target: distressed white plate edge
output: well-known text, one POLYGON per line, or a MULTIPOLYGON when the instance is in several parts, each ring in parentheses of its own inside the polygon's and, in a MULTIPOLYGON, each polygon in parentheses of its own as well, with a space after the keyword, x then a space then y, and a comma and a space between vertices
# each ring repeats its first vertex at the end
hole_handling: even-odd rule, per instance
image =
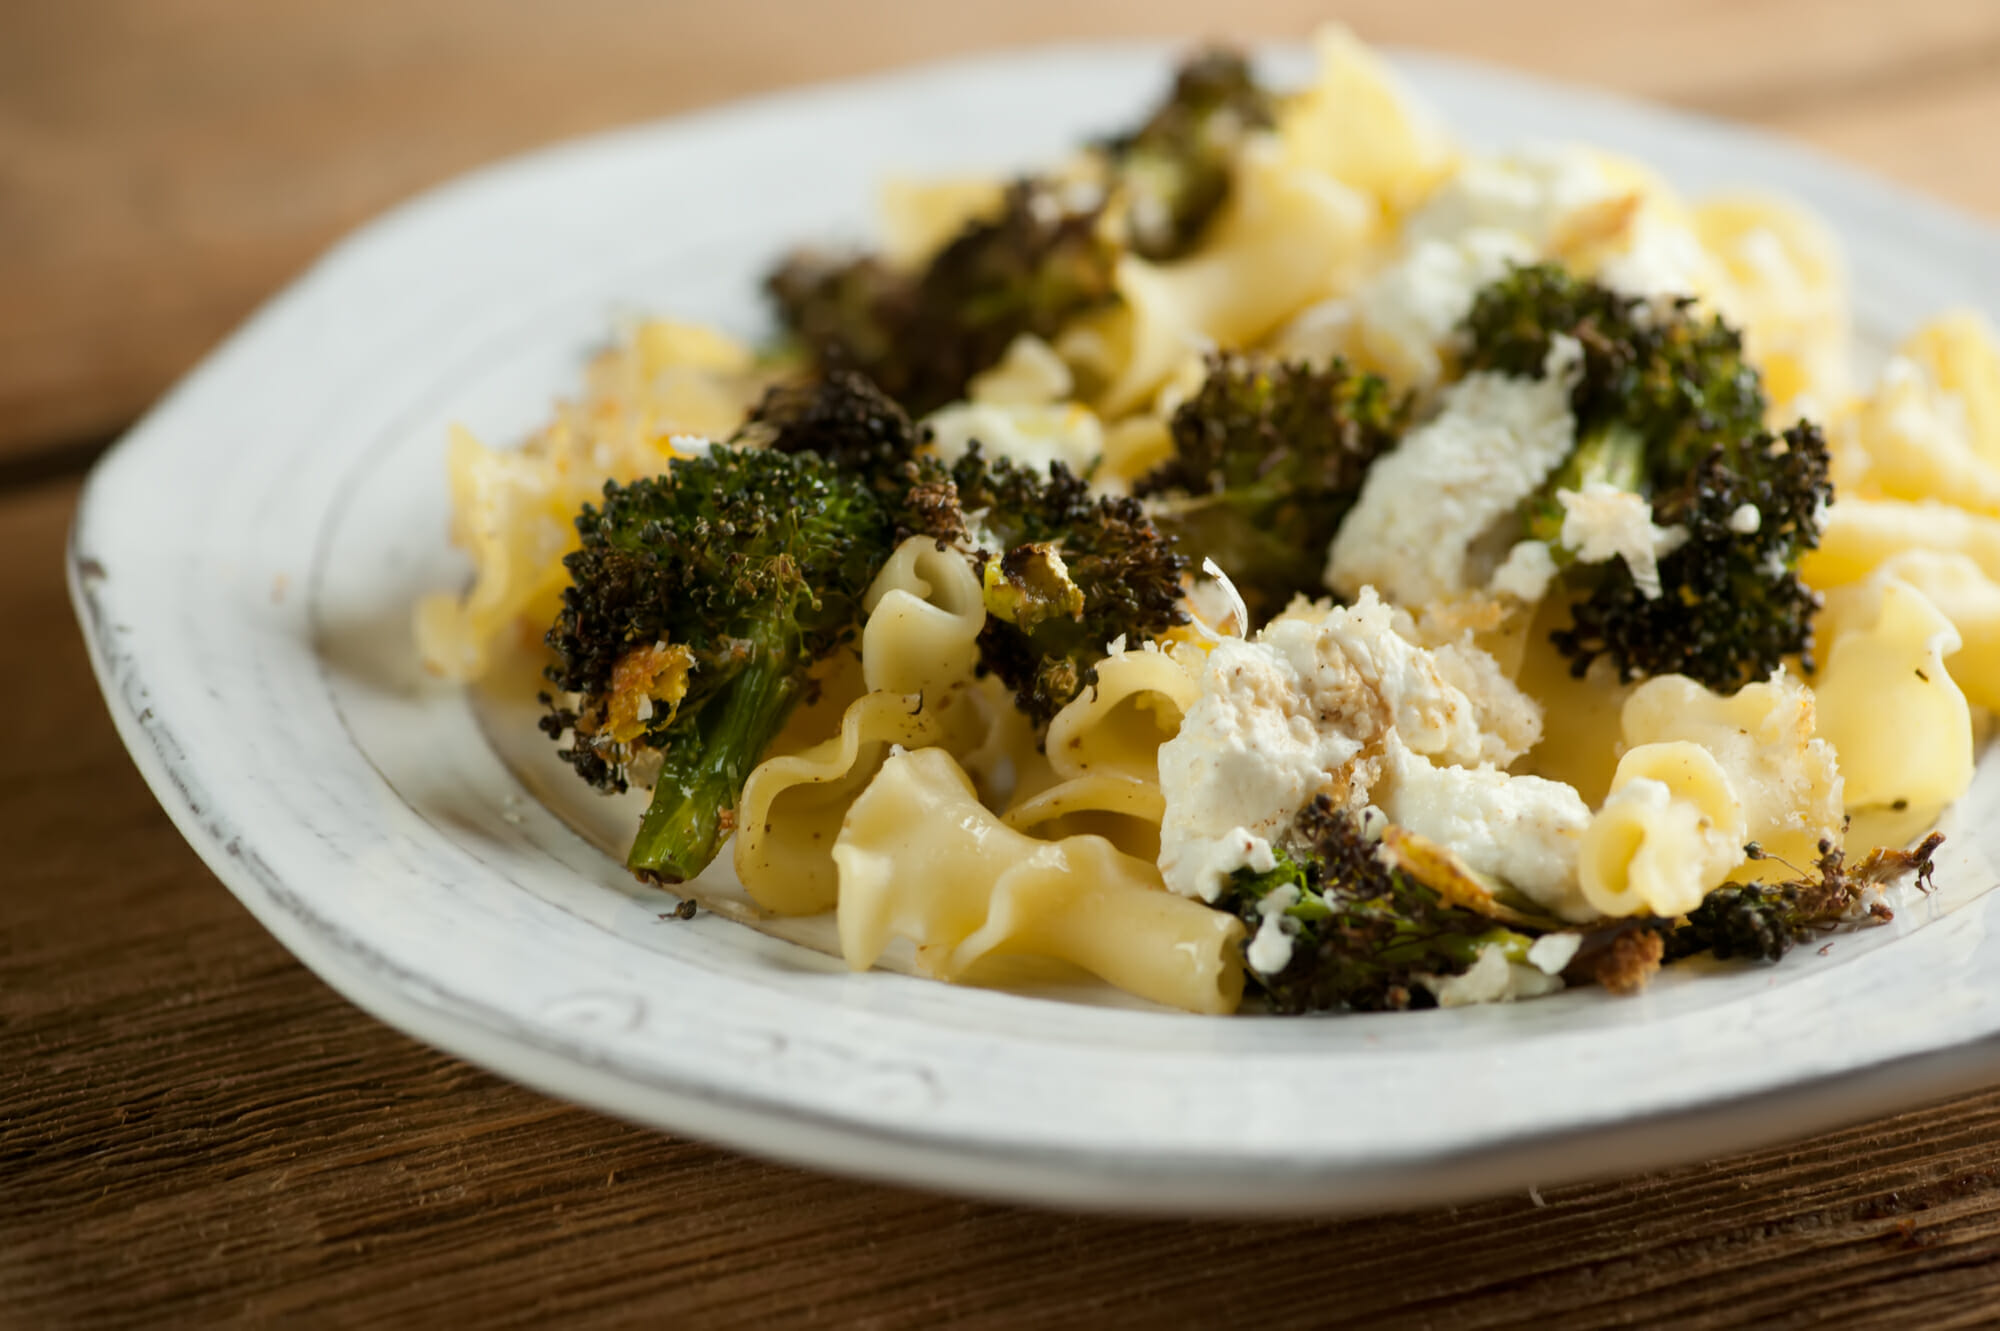
MULTIPOLYGON (((826 1117, 810 1102, 740 1094, 701 1078, 634 1078, 613 1052, 585 1037, 560 1038, 489 1003, 451 992, 330 921, 260 851, 264 842, 300 831, 259 821, 253 771, 215 780, 201 769, 204 735, 157 706, 156 680, 180 666, 170 634, 124 644, 122 586, 99 577, 127 514, 107 508, 108 478, 200 431, 194 385, 235 374, 273 317, 268 309, 244 328, 130 434, 90 481, 72 537, 70 579, 94 665, 120 732, 142 772, 190 843, 276 937, 345 996, 394 1026, 520 1081, 609 1112, 802 1164, 883 1179, 1019 1200, 1114 1209, 1246 1213, 1347 1210, 1412 1205, 1706 1157, 1916 1103, 1987 1081, 1996 1073, 1995 1007, 1985 1001, 1913 1036, 1905 1048, 1826 1075, 1794 1075, 1751 1093, 1704 1101, 1697 1091, 1670 1110, 1638 1112, 1590 1125, 1467 1139, 1414 1156, 1316 1158, 1308 1142, 1293 1161, 1245 1160, 1228 1153, 1115 1151, 1066 1141, 1058 1128, 1002 1140, 913 1132, 907 1124, 826 1117)), ((1917 232, 1925 253, 1896 259, 1933 271, 1959 257, 1967 274, 2000 274, 2000 242, 1974 222, 1752 133, 1450 62, 1410 57, 1405 66, 1422 89, 1448 108, 1465 99, 1524 98, 1585 123, 1582 139, 1623 121, 1676 127, 1697 151, 1729 150, 1771 186, 1804 195, 1836 222, 1917 232)), ((344 255, 395 244, 405 222, 476 202, 482 183, 530 173, 568 153, 612 153, 655 132, 696 132, 739 115, 777 116, 833 98, 894 99, 944 77, 1022 79, 1050 60, 1164 69, 1165 48, 1146 46, 1001 55, 766 99, 670 125, 617 132, 485 170, 411 202, 349 239, 269 309, 340 278, 344 255)), ((1922 930, 1896 942, 1916 963, 1922 930)))

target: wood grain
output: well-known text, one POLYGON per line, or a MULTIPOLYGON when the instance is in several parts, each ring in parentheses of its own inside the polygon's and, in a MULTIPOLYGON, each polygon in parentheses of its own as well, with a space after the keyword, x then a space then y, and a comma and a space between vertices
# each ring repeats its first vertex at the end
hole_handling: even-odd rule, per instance
MULTIPOLYGON (((82 458, 332 238, 398 198, 491 157, 574 133, 760 90, 998 44, 1125 34, 1202 35, 1220 12, 1189 0, 1115 0, 1089 8, 1032 0, 976 8, 915 3, 647 5, 631 0, 289 0, 72 0, 0 7, 0 624, 0 695, 15 700, 0 757, 0 1327, 217 1323, 930 1327, 936 1325, 1800 1326, 1832 1317, 1852 1325, 1974 1327, 2000 1322, 2000 1091, 1710 1165, 1450 1209, 1338 1222, 1261 1225, 1117 1221, 961 1202, 798 1172, 622 1125, 511 1086, 397 1035, 348 1007, 273 943, 190 853, 129 765, 96 694, 61 585, 60 550, 82 458)), ((1231 32, 1288 36, 1333 12, 1372 38, 1429 46, 1769 124, 1965 205, 2000 215, 2000 174, 1982 147, 2000 112, 2000 9, 1986 0, 1516 0, 1267 1, 1232 8, 1231 32)))
POLYGON ((77 487, 62 482, 0 496, 0 620, 37 649, 0 655, 0 696, 29 699, 0 755, 0 801, 10 870, 0 878, 0 1325, 344 1324, 834 1326, 1215 1325, 1396 1327, 1804 1325, 1834 1308, 1855 1325, 1989 1326, 2000 1272, 2000 1091, 1711 1165, 1451 1209, 1331 1223, 1239 1224, 1120 1221, 954 1201, 799 1172, 625 1126, 518 1089, 404 1038, 352 1009, 283 953, 193 857, 127 762, 96 695, 61 585, 59 547, 77 487))
MULTIPOLYGON (((0 454, 114 433, 266 296, 345 230, 411 193, 483 161, 568 135, 807 80, 844 76, 996 45, 1141 34, 1198 39, 1222 22, 1213 6, 1190 0, 1114 0, 1088 7, 1038 0, 975 7, 881 0, 820 5, 764 0, 694 6, 614 0, 294 0, 272 7, 235 0, 72 0, 0 7, 0 454)), ((1965 205, 2000 214, 2000 173, 1970 161, 2000 105, 2000 8, 1984 0, 1762 0, 1535 0, 1531 3, 1262 0, 1231 7, 1228 30, 1244 36, 1296 37, 1331 14, 1373 39, 1421 45, 1774 125, 1965 205)))

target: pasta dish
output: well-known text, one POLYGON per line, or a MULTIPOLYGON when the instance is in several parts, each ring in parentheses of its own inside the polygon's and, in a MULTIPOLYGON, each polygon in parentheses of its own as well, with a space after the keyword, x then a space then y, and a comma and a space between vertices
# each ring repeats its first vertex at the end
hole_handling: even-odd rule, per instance
POLYGON ((527 653, 541 670, 542 728, 579 778, 604 791, 650 790, 626 863, 640 878, 672 888, 726 855, 747 895, 771 917, 832 913, 846 963, 864 970, 900 946, 933 978, 991 982, 1007 959, 1046 958, 1158 1003, 1202 1013, 1402 1009, 1530 999, 1583 983, 1626 994, 1686 956, 1776 962, 1798 943, 1891 916, 1895 892, 1928 886, 1939 814, 1966 791, 2000 685, 2000 342, 1978 315, 1946 312, 1857 375, 1839 246, 1809 212, 1763 194, 1686 199, 1641 163, 1578 144, 1467 151, 1344 29, 1322 31, 1312 83, 1280 92, 1225 48, 1191 55, 1144 118, 1029 177, 888 181, 879 250, 784 255, 765 282, 780 331, 763 346, 662 317, 633 323, 525 445, 497 450, 459 429, 449 445, 454 538, 472 560, 470 587, 417 606, 417 638, 432 671, 468 683, 527 653))

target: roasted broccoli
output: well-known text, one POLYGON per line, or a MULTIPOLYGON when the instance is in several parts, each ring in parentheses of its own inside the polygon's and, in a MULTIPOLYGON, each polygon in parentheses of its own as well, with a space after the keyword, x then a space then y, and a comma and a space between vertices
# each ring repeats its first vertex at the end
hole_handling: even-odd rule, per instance
POLYGON ((1240 51, 1210 47, 1182 63, 1169 94, 1142 126, 1103 145, 1125 202, 1125 215, 1131 250, 1145 258, 1159 262, 1180 257, 1193 248, 1229 193, 1236 154, 1247 134, 1274 124, 1274 98, 1256 80, 1240 51))
POLYGON ((981 577, 987 620, 979 641, 982 664, 1010 687, 1023 711, 1043 723, 1094 679, 1094 666, 1114 639, 1141 642, 1186 620, 1180 602, 1183 561, 1135 500, 1093 496, 1084 482, 1059 463, 1048 472, 987 456, 976 443, 953 464, 921 451, 922 434, 897 404, 856 371, 832 371, 817 381, 773 389, 737 436, 782 452, 815 454, 869 490, 882 511, 893 542, 920 534, 964 551, 981 577))
POLYGON ((624 790, 632 765, 656 752, 660 764, 652 800, 627 859, 634 872, 664 882, 682 882, 708 865, 730 827, 743 782, 794 706, 809 690, 808 668, 853 632, 863 593, 891 547, 893 524, 867 484, 813 454, 716 446, 706 457, 676 460, 665 474, 622 486, 607 482, 602 505, 587 505, 576 521, 583 545, 564 560, 573 580, 547 641, 555 654, 543 727, 553 738, 572 737, 563 755, 585 779, 606 790, 624 790))
POLYGON ((896 541, 917 533, 948 542, 963 542, 963 517, 948 467, 920 450, 924 435, 904 410, 861 373, 835 369, 816 379, 780 385, 769 390, 734 437, 734 443, 765 446, 782 453, 813 453, 868 486, 885 509, 896 541))
POLYGON ((920 434, 905 410, 862 373, 835 368, 821 377, 775 385, 755 406, 732 442, 749 446, 761 445, 782 453, 813 452, 844 470, 864 476, 891 473, 916 456, 920 434))
POLYGON ((833 256, 808 251, 791 255, 765 281, 781 323, 818 367, 858 369, 918 416, 963 396, 971 377, 994 364, 1020 334, 1051 338, 1078 316, 1115 302, 1116 242, 1107 234, 1106 199, 1116 194, 1131 251, 1154 260, 1177 258, 1193 247, 1228 195, 1236 152, 1246 134, 1273 124, 1273 96, 1257 84, 1241 54, 1217 49, 1198 54, 1183 65, 1167 98, 1139 128, 1098 145, 1102 179, 1022 178, 1007 188, 996 214, 972 221, 919 271, 906 271, 875 255, 833 256))
POLYGON ((1822 840, 1813 870, 1781 882, 1728 883, 1712 891, 1666 940, 1669 960, 1709 951, 1720 960, 1740 957, 1776 961, 1798 943, 1811 941, 1844 924, 1889 921, 1894 913, 1880 898, 1879 889, 1912 874, 1921 889, 1929 891, 1933 856, 1944 837, 1935 831, 1911 852, 1877 847, 1856 866, 1848 866, 1841 848, 1822 840))
POLYGON ((1570 403, 1578 425, 1576 449, 1523 506, 1523 535, 1548 542, 1576 604, 1573 625, 1552 635, 1580 676, 1598 656, 1609 657, 1625 680, 1677 671, 1724 692, 1766 676, 1788 655, 1810 656, 1816 597, 1796 576, 1798 558, 1818 542, 1821 509, 1830 497, 1825 440, 1805 423, 1777 437, 1763 429, 1766 401, 1757 370, 1744 358, 1740 335, 1718 318, 1702 318, 1688 299, 1668 302, 1629 297, 1546 264, 1519 268, 1482 290, 1467 321, 1467 369, 1539 376, 1557 335, 1575 339, 1583 353, 1570 403), (1559 495, 1583 490, 1595 482, 1647 498, 1655 526, 1678 534, 1658 560, 1659 587, 1643 584, 1623 558, 1581 567, 1562 540, 1566 509, 1559 495))
POLYGON ((1008 188, 998 215, 970 224, 919 273, 902 273, 875 256, 838 260, 806 251, 788 258, 765 282, 783 324, 822 369, 857 369, 918 416, 963 396, 970 377, 996 363, 1017 335, 1053 336, 1075 316, 1114 301, 1115 247, 1100 234, 1101 197, 1078 207, 1074 192, 1057 183, 1022 179, 1008 188))
POLYGON ((1408 401, 1377 376, 1353 372, 1337 358, 1325 370, 1252 353, 1215 353, 1200 390, 1177 409, 1170 424, 1175 456, 1136 484, 1134 493, 1149 498, 1156 522, 1185 548, 1213 558, 1238 588, 1259 622, 1281 609, 1298 592, 1319 596, 1326 551, 1374 459, 1396 442, 1408 413, 1408 401))
POLYGON ((1599 568, 1589 594, 1572 606, 1572 624, 1551 634, 1579 676, 1598 655, 1608 655, 1625 679, 1679 672, 1725 693, 1766 677, 1786 657, 1797 654, 1810 670, 1814 643, 1812 623, 1821 599, 1795 572, 1800 556, 1818 544, 1821 510, 1831 493, 1827 444, 1817 427, 1803 422, 1777 437, 1763 432, 1732 455, 1718 445, 1677 490, 1653 496, 1655 519, 1662 527, 1683 529, 1687 538, 1659 560, 1660 593, 1648 595, 1622 560, 1599 568))
POLYGON ((1095 680, 1095 667, 1115 639, 1137 644, 1185 622, 1181 578, 1187 564, 1134 498, 1092 495, 1084 481, 1058 461, 1046 473, 999 458, 988 459, 976 444, 950 468, 957 499, 972 528, 988 617, 979 639, 982 664, 1010 687, 1020 708, 1041 724, 1095 680))
POLYGON ((1331 1009, 1398 1010, 1436 1005, 1425 979, 1464 973, 1489 944, 1525 954, 1529 939, 1478 913, 1448 903, 1437 892, 1385 861, 1357 818, 1322 795, 1304 809, 1282 844, 1274 848, 1275 867, 1265 872, 1239 868, 1228 882, 1216 906, 1239 916, 1255 939, 1267 912, 1280 912, 1288 920, 1289 958, 1274 973, 1246 967, 1251 990, 1263 994, 1274 1009, 1287 1014, 1331 1009))

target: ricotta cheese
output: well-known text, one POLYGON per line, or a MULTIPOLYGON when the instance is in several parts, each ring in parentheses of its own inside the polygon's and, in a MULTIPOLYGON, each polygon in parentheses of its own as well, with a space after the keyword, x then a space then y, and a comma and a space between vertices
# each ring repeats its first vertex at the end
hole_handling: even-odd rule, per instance
POLYGON ((1597 916, 1577 888, 1577 858, 1582 836, 1591 819, 1591 810, 1574 788, 1541 777, 1512 775, 1495 767, 1439 767, 1411 752, 1392 733, 1386 745, 1387 793, 1376 797, 1393 823, 1453 849, 1470 869, 1502 880, 1561 917, 1580 922, 1597 916))
POLYGON ((1449 977, 1422 977, 1442 1007, 1454 1007, 1537 998, 1563 989, 1563 982, 1559 976, 1546 973, 1538 967, 1511 962, 1503 946, 1488 943, 1480 951, 1473 965, 1460 975, 1449 977))
POLYGON ((1528 539, 1517 543, 1495 571, 1489 584, 1489 590, 1510 595, 1530 604, 1537 603, 1544 597, 1557 569, 1550 547, 1543 541, 1528 539))
POLYGON ((1293 950, 1293 936, 1287 927, 1286 911, 1300 899, 1299 889, 1294 884, 1286 884, 1274 890, 1259 903, 1260 921, 1258 930, 1245 951, 1245 959, 1252 970, 1264 975, 1276 975, 1289 964, 1293 950))
POLYGON ((1662 590, 1657 561, 1686 540, 1686 530, 1680 527, 1662 528, 1653 523, 1651 507, 1643 496, 1599 481, 1588 481, 1582 490, 1559 489, 1556 497, 1566 513, 1559 538, 1581 563, 1601 563, 1616 558, 1623 559, 1637 587, 1647 598, 1657 598, 1662 590))
POLYGON ((1354 295, 1353 314, 1362 348, 1371 362, 1395 382, 1422 388, 1442 378, 1449 341, 1471 310, 1479 289, 1503 276, 1513 264, 1531 262, 1538 256, 1534 244, 1503 230, 1478 229, 1449 237, 1414 241, 1401 259, 1369 279, 1354 295))
POLYGON ((1250 640, 1222 639, 1208 653, 1201 677, 1201 695, 1188 710, 1178 733, 1158 750, 1163 802, 1160 867, 1167 886, 1180 893, 1214 901, 1229 874, 1246 865, 1269 868, 1272 843, 1315 795, 1325 792, 1347 808, 1362 809, 1381 776, 1383 745, 1392 732, 1403 749, 1451 764, 1478 763, 1494 746, 1481 727, 1480 706, 1446 678, 1435 654, 1410 642, 1396 630, 1396 612, 1367 588, 1353 605, 1285 614, 1250 640))
POLYGON ((1355 505, 1332 544, 1324 582, 1332 591, 1350 598, 1371 584, 1396 603, 1415 608, 1472 594, 1490 581, 1491 569, 1476 577, 1473 547, 1516 510, 1575 446, 1575 423, 1568 401, 1582 349, 1573 339, 1557 337, 1540 378, 1530 379, 1485 372, 1472 374, 1446 390, 1439 415, 1413 431, 1371 467, 1355 505))
POLYGON ((1658 207, 1642 208, 1628 228, 1625 248, 1605 258, 1596 275, 1598 281, 1624 294, 1644 298, 1709 295, 1723 286, 1715 261, 1692 229, 1660 215, 1658 207))
POLYGON ((1456 237, 1476 228, 1508 232, 1540 252, 1553 247, 1568 224, 1586 210, 1611 198, 1616 190, 1592 156, 1581 149, 1553 145, 1536 145, 1505 156, 1468 159, 1408 220, 1405 233, 1414 240, 1456 237))

